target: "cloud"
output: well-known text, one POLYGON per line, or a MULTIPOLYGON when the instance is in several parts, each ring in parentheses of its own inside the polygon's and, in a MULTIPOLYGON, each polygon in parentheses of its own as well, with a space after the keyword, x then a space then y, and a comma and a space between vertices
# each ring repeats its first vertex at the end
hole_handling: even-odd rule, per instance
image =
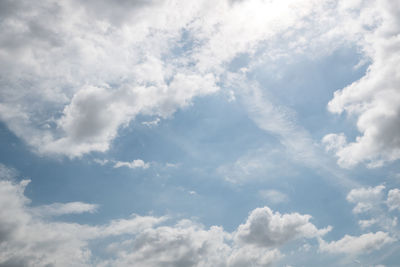
POLYGON ((260 190, 258 193, 261 198, 265 199, 270 202, 275 204, 285 202, 287 202, 289 199, 287 195, 281 192, 274 190, 260 190))
MULTIPOLYGON (((315 51, 330 51, 343 41, 336 28, 338 10, 328 1, 302 0, 288 1, 268 1, 254 0, 237 2, 201 0, 194 3, 175 1, 92 1, 55 2, 47 0, 39 4, 32 1, 4 2, 1 10, 9 10, 1 21, 0 56, 1 87, 0 96, 0 118, 10 130, 32 147, 34 151, 42 154, 63 155, 78 157, 94 151, 103 152, 107 151, 121 128, 126 127, 139 115, 153 116, 162 119, 191 104, 194 98, 212 94, 230 85, 228 77, 230 73, 229 65, 238 55, 248 55, 250 59, 257 59, 249 67, 256 66, 259 61, 268 61, 307 52, 315 56, 315 51)), ((261 116, 254 115, 254 119, 262 128, 282 137, 281 141, 298 152, 310 145, 306 135, 299 133, 285 120, 286 110, 267 105, 261 116)), ((266 104, 252 100, 256 105, 255 114, 266 104)), ((243 84, 250 84, 246 78, 243 84)))
POLYGON ((386 202, 389 208, 389 210, 400 210, 400 190, 396 188, 395 189, 391 189, 388 193, 387 201, 386 202))
POLYGON ((17 171, 15 169, 8 167, 1 163, 0 164, 0 175, 1 179, 6 180, 10 180, 17 176, 17 171))
POLYGON ((0 264, 7 266, 30 266, 34 265, 43 266, 55 266, 55 262, 59 266, 66 266, 70 265, 79 266, 86 266, 90 257, 90 251, 86 248, 87 244, 84 238, 90 235, 92 228, 75 224, 63 223, 47 223, 39 219, 32 216, 27 210, 27 205, 30 201, 23 195, 23 191, 29 181, 25 180, 17 184, 4 180, 0 182, 0 245, 0 264))
POLYGON ((222 266, 224 258, 229 250, 228 246, 224 244, 224 231, 218 227, 214 227, 209 230, 205 230, 198 227, 190 222, 182 222, 174 227, 161 227, 154 229, 149 229, 141 233, 133 240, 129 241, 121 247, 121 244, 112 244, 111 247, 117 246, 118 250, 118 259, 114 261, 110 261, 106 266, 130 266, 134 264, 138 266, 205 266, 208 264, 215 266, 222 266))
MULTIPOLYGON (((268 98, 268 94, 263 91, 260 85, 256 82, 249 84, 242 76, 238 75, 234 80, 235 85, 243 90, 243 97, 250 117, 256 124, 259 128, 271 134, 278 139, 280 143, 284 146, 291 157, 295 160, 299 160, 308 164, 315 164, 317 156, 316 155, 316 147, 307 131, 297 124, 294 111, 284 106, 275 104, 268 98)), ((285 163, 276 163, 280 165, 285 163)))
POLYGON ((99 205, 85 203, 81 202, 70 202, 68 203, 55 203, 48 205, 43 205, 33 209, 34 213, 40 216, 56 216, 68 214, 79 214, 88 212, 89 213, 93 213, 97 211, 99 205))
POLYGON ((53 141, 45 145, 42 149, 47 152, 52 152, 56 153, 60 151, 73 157, 82 155, 91 151, 99 151, 104 152, 109 149, 110 142, 117 136, 117 132, 120 127, 125 126, 139 113, 156 114, 163 117, 169 116, 175 112, 178 107, 183 107, 189 105, 192 98, 196 95, 203 95, 214 92, 219 89, 214 85, 213 75, 208 75, 204 76, 177 74, 168 87, 161 88, 159 87, 128 87, 112 91, 108 89, 90 86, 81 89, 72 98, 71 103, 64 108, 63 115, 57 122, 58 125, 67 136, 53 141))
MULTIPOLYGON (((251 61, 237 71, 252 70, 278 58, 291 58, 301 54, 316 56, 329 53, 344 43, 356 44, 372 63, 366 75, 358 81, 337 92, 327 107, 334 113, 347 113, 357 119, 357 127, 361 134, 354 142, 346 142, 343 135, 330 135, 328 145, 337 154, 339 165, 350 167, 366 161, 372 168, 400 158, 397 124, 399 119, 397 67, 400 57, 395 53, 399 42, 397 35, 399 28, 398 16, 399 6, 391 1, 339 1, 336 6, 329 1, 302 0, 282 1, 219 1, 217 5, 211 0, 197 0, 195 4, 179 1, 118 1, 118 3, 104 0, 82 2, 24 1, 2 3, 2 10, 7 10, 1 22, 0 55, 0 70, 2 77, 0 96, 0 118, 10 130, 41 154, 57 154, 78 157, 93 151, 103 152, 107 151, 121 128, 125 127, 140 114, 152 116, 162 119, 173 115, 175 111, 191 104, 194 98, 211 94, 231 85, 229 64, 240 55, 247 55, 251 61), (341 141, 332 147, 334 140, 341 141)), ((308 153, 306 159, 316 158, 312 151, 313 142, 304 130, 294 125, 288 109, 274 105, 260 93, 253 89, 248 99, 249 113, 259 127, 277 136, 282 144, 298 153, 308 153)), ((254 82, 245 77, 242 86, 235 86, 235 96, 254 82)))
POLYGON ((380 186, 363 188, 354 189, 350 191, 346 198, 348 202, 355 203, 356 205, 353 209, 353 213, 357 214, 367 212, 373 209, 378 206, 379 206, 382 201, 383 197, 383 191, 386 187, 382 185, 378 185, 380 186))
POLYGON ((310 221, 310 216, 296 213, 280 214, 271 210, 267 207, 256 209, 251 212, 245 224, 240 225, 237 230, 231 233, 218 226, 206 227, 190 220, 182 220, 175 223, 165 223, 171 218, 165 217, 144 216, 134 215, 125 219, 116 219, 106 224, 98 225, 88 225, 61 221, 57 215, 95 211, 97 206, 80 202, 60 203, 32 207, 29 200, 23 193, 30 180, 24 180, 17 183, 3 177, 0 181, 0 265, 10 266, 136 266, 270 266, 284 257, 279 248, 298 238, 314 238, 322 235, 328 230, 316 228, 310 221), (91 246, 96 243, 96 250, 91 246))
POLYGON ((253 181, 269 179, 273 179, 279 177, 284 177, 294 175, 296 174, 292 162, 287 160, 287 151, 273 147, 266 146, 257 149, 248 151, 233 162, 222 165, 217 168, 217 173, 222 176, 224 180, 233 184, 242 184, 249 181, 253 181))
POLYGON ((147 163, 140 159, 136 159, 131 162, 128 162, 116 161, 114 165, 114 168, 117 168, 126 167, 134 169, 137 168, 147 169, 150 167, 150 163, 147 163))
POLYGON ((397 208, 397 188, 389 190, 387 199, 385 199, 384 185, 379 185, 374 187, 363 187, 354 189, 349 192, 346 199, 351 203, 356 204, 353 209, 353 213, 364 217, 367 216, 369 217, 361 219, 358 223, 362 229, 364 229, 372 226, 376 226, 392 234, 396 233, 396 227, 398 223, 397 217, 394 217, 388 212, 397 208))
POLYGON ((331 230, 331 226, 324 229, 318 229, 311 223, 309 221, 312 217, 309 215, 302 215, 297 213, 281 214, 278 212, 274 212, 268 207, 263 208, 257 208, 251 212, 246 222, 239 226, 235 234, 235 238, 238 242, 265 247, 270 247, 279 246, 291 240, 304 237, 309 238, 318 237, 323 235, 331 230))
POLYGON ((94 162, 101 165, 102 166, 103 166, 110 162, 108 159, 94 159, 93 162, 94 162))
POLYGON ((320 251, 324 252, 333 253, 341 253, 357 255, 358 254, 366 253, 381 249, 384 245, 392 243, 396 240, 391 237, 387 233, 379 231, 380 232, 363 234, 359 236, 354 236, 346 235, 341 239, 337 241, 333 241, 329 243, 320 240, 320 251))
POLYGON ((370 219, 368 220, 361 220, 358 222, 361 228, 364 229, 372 226, 378 223, 378 220, 374 219, 370 219))
POLYGON ((118 135, 118 130, 126 126, 139 114, 154 116, 164 118, 170 116, 178 109, 189 105, 194 97, 213 93, 219 90, 214 75, 210 73, 199 73, 175 63, 166 56, 179 40, 182 30, 195 15, 196 5, 185 5, 160 1, 149 2, 133 1, 119 1, 117 5, 111 1, 91 2, 71 2, 55 3, 46 0, 38 4, 27 1, 22 1, 18 4, 9 3, 10 12, 1 20, 0 60, 2 77, 9 77, 1 83, 0 119, 18 136, 27 142, 37 152, 43 154, 62 154, 71 157, 78 157, 93 151, 103 152, 108 150, 112 140, 118 135))
POLYGON ((152 121, 148 121, 142 122, 142 126, 143 125, 150 127, 158 125, 160 121, 160 118, 156 118, 156 119, 152 121))
POLYGON ((249 266, 272 266, 276 262, 284 256, 277 249, 269 250, 261 249, 249 246, 234 250, 228 260, 228 266, 236 267, 249 266))
POLYGON ((336 114, 346 113, 357 121, 357 128, 361 135, 351 142, 346 142, 343 133, 325 136, 324 141, 330 148, 334 148, 340 166, 347 167, 352 167, 360 163, 366 163, 369 168, 378 167, 388 162, 394 161, 400 158, 400 138, 399 134, 400 116, 400 92, 399 88, 400 80, 399 71, 397 67, 400 63, 400 56, 397 52, 400 46, 399 34, 400 30, 400 23, 398 19, 400 12, 400 5, 392 1, 365 1, 368 8, 360 9, 359 19, 354 23, 358 23, 360 28, 365 28, 368 24, 372 30, 363 32, 363 36, 358 42, 366 57, 372 62, 365 75, 361 79, 342 89, 335 92, 333 99, 328 103, 328 110, 336 114))

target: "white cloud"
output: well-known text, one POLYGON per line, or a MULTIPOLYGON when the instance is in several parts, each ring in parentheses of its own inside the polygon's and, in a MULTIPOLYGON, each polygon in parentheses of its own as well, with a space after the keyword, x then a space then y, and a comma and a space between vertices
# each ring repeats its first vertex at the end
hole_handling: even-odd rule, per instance
POLYGON ((105 225, 98 226, 99 233, 97 233, 98 237, 116 236, 120 235, 129 234, 133 234, 133 235, 141 233, 147 229, 159 224, 167 220, 169 218, 165 217, 141 216, 133 214, 130 218, 126 219, 118 219, 112 220, 109 224, 105 225))
POLYGON ((219 89, 215 84, 215 77, 209 73, 196 73, 185 67, 178 61, 170 60, 170 48, 176 46, 181 36, 181 31, 196 15, 200 5, 156 1, 152 4, 103 1, 99 3, 63 2, 43 1, 39 4, 28 1, 22 1, 18 4, 8 6, 12 10, 1 21, 2 34, 0 60, 2 77, 7 77, 1 87, 0 117, 11 130, 33 147, 37 152, 47 154, 64 154, 70 157, 76 157, 94 151, 105 152, 109 147, 111 142, 117 135, 120 128, 125 126, 139 114, 158 116, 164 118, 172 115, 177 109, 189 105, 194 97, 213 93, 219 89), (99 6, 104 6, 98 13, 99 6))
POLYGON ((374 187, 360 188, 351 190, 347 196, 346 200, 357 205, 353 208, 353 212, 357 214, 367 212, 379 206, 383 199, 383 191, 385 187, 386 186, 381 185, 374 187))
POLYGON ((283 256, 278 249, 268 250, 262 249, 255 247, 250 246, 246 246, 239 249, 234 249, 228 260, 228 266, 232 267, 253 266, 271 266, 283 256))
POLYGON ((150 127, 158 125, 160 121, 160 118, 156 118, 155 120, 142 122, 143 125, 150 127))
POLYGON ((322 140, 322 141, 325 145, 326 150, 329 151, 336 151, 343 148, 346 144, 346 137, 343 133, 341 134, 329 134, 324 136, 322 140))
POLYGON ((94 159, 93 161, 98 164, 102 165, 103 166, 110 162, 108 159, 94 159))
POLYGON ((367 163, 369 167, 379 167, 387 162, 391 162, 400 158, 400 139, 399 135, 400 115, 400 92, 399 88, 400 80, 399 71, 397 67, 400 63, 400 56, 397 52, 400 45, 400 23, 398 19, 400 12, 400 6, 397 2, 389 1, 365 1, 366 8, 359 9, 359 16, 354 25, 362 29, 363 35, 358 42, 362 50, 372 63, 362 78, 341 90, 335 92, 334 97, 328 104, 329 111, 340 114, 345 112, 357 121, 357 128, 361 134, 352 142, 345 142, 343 134, 326 136, 324 140, 330 148, 334 148, 339 164, 344 167, 351 167, 361 163, 367 163))
POLYGON ((43 205, 36 208, 33 208, 33 212, 38 215, 41 216, 57 216, 67 214, 77 214, 89 212, 89 213, 93 213, 97 211, 99 205, 85 203, 81 202, 70 202, 68 203, 55 203, 48 205, 43 205))
POLYGON ((389 190, 387 199, 385 199, 384 185, 380 185, 373 187, 362 187, 351 190, 347 196, 347 201, 354 204, 353 213, 363 217, 358 223, 361 229, 365 229, 374 226, 386 231, 391 234, 396 236, 398 220, 397 217, 394 217, 388 212, 397 208, 396 204, 397 196, 397 189, 393 189, 389 190))
POLYGON ((287 195, 279 191, 273 190, 260 190, 258 193, 261 198, 265 199, 270 202, 275 204, 285 202, 287 202, 289 199, 287 195))
POLYGON ((66 223, 47 223, 37 218, 33 217, 27 210, 27 205, 29 201, 23 194, 24 188, 30 182, 25 180, 18 184, 14 184, 9 181, 0 181, 0 254, 0 264, 10 266, 31 266, 35 265, 39 266, 54 265, 57 261, 57 265, 62 266, 74 265, 75 266, 83 266, 87 265, 90 255, 90 251, 86 248, 87 244, 84 238, 90 235, 91 228, 79 225, 66 223))
POLYGON ((13 179, 16 175, 17 177, 17 171, 15 169, 8 167, 1 163, 0 164, 0 175, 1 179, 5 179, 3 180, 9 179, 7 180, 13 179))
POLYGON ((378 220, 376 219, 371 219, 367 220, 359 220, 359 222, 358 222, 361 228, 364 229, 372 226, 378 223, 378 220))
POLYGON ((389 210, 396 210, 394 209, 400 210, 400 190, 396 188, 395 189, 391 189, 388 193, 387 201, 386 202, 389 208, 389 210))
POLYGON ((147 163, 140 159, 136 159, 131 162, 128 162, 116 161, 114 165, 114 168, 126 167, 134 169, 137 168, 147 169, 150 167, 150 163, 147 163))
POLYGON ((369 233, 358 236, 345 235, 342 239, 328 243, 320 239, 320 251, 324 252, 333 253, 338 253, 353 254, 353 255, 371 252, 375 250, 381 249, 384 245, 392 243, 396 240, 391 237, 387 233, 379 231, 375 233, 369 233))
POLYGON ((297 213, 281 214, 278 212, 274 212, 267 207, 262 208, 257 208, 251 212, 246 222, 239 226, 235 234, 235 238, 238 242, 265 247, 272 247, 281 245, 291 240, 304 237, 308 238, 319 237, 331 230, 331 226, 324 229, 318 229, 311 223, 309 221, 312 217, 309 215, 302 215, 297 213))

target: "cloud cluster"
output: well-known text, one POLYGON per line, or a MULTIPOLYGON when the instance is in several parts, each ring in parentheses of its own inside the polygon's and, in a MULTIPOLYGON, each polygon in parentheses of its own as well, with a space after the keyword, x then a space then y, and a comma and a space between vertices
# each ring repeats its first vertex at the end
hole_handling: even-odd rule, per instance
POLYGON ((348 142, 343 134, 332 134, 325 136, 323 140, 329 148, 335 151, 339 164, 344 167, 351 167, 360 163, 367 163, 369 167, 378 167, 387 162, 391 162, 400 158, 400 138, 399 134, 400 116, 400 76, 398 66, 400 62, 400 56, 398 52, 400 48, 400 4, 395 1, 374 1, 359 1, 350 9, 359 11, 352 28, 358 28, 358 32, 362 33, 358 43, 365 55, 371 63, 365 75, 359 80, 341 90, 336 91, 333 98, 328 105, 329 111, 339 114, 346 113, 357 122, 357 129, 362 134, 353 141, 348 142))
POLYGON ((385 230, 385 232, 381 231, 364 233, 359 236, 346 235, 342 238, 336 241, 327 242, 322 239, 319 239, 319 251, 336 254, 349 254, 353 256, 364 253, 368 253, 380 249, 385 245, 395 243, 398 239, 398 231, 396 230, 397 222, 397 217, 393 217, 387 212, 397 208, 398 189, 390 189, 387 195, 387 199, 385 199, 385 185, 379 185, 375 187, 363 187, 354 189, 349 192, 346 198, 348 202, 355 204, 353 209, 353 213, 359 216, 367 216, 366 219, 359 220, 359 225, 362 230, 375 226, 381 229, 385 230))
POLYGON ((262 266, 269 266, 283 256, 279 248, 292 241, 301 238, 320 238, 331 228, 319 229, 310 222, 311 216, 295 213, 281 214, 266 207, 253 210, 245 222, 231 233, 218 226, 208 228, 189 220, 182 220, 174 224, 164 224, 168 217, 139 216, 134 214, 131 218, 114 220, 104 225, 88 225, 59 221, 52 216, 71 213, 94 212, 98 206, 79 202, 62 204, 58 203, 43 206, 31 207, 29 199, 24 196, 24 188, 29 184, 29 180, 24 180, 18 183, 8 179, 1 179, 0 184, 0 266, 117 266, 262 266), (102 244, 95 254, 91 244, 102 244))
POLYGON ((388 211, 400 210, 400 190, 397 188, 390 189, 387 193, 387 197, 385 197, 385 192, 383 191, 387 188, 383 185, 379 185, 374 187, 365 187, 353 189, 348 193, 347 197, 347 201, 356 205, 353 210, 353 213, 357 214, 368 213, 373 213, 378 211, 383 208, 390 210, 388 211))
MULTIPOLYGON (((383 234, 388 234, 389 240, 393 241, 392 238, 398 238, 398 233, 397 229, 398 219, 396 215, 393 211, 399 208, 399 195, 400 190, 396 188, 389 190, 386 195, 385 191, 386 187, 383 185, 379 185, 374 187, 363 187, 354 189, 349 192, 347 196, 347 201, 354 204, 353 213, 364 218, 357 221, 362 230, 373 227, 377 227, 388 232, 379 234, 379 236, 383 238, 383 234)), ((345 241, 353 242, 354 238, 348 236, 345 241)), ((377 235, 372 236, 363 236, 369 240, 373 237, 377 239, 377 235)))
POLYGON ((356 204, 356 205, 352 211, 356 214, 363 213, 371 210, 377 206, 382 199, 383 197, 383 191, 386 187, 382 185, 378 185, 380 186, 364 188, 359 188, 351 190, 347 196, 347 201, 356 204))
MULTIPOLYGON (((348 39, 354 42, 353 33, 365 33, 358 27, 352 27, 351 33, 344 36, 341 30, 359 20, 367 21, 371 16, 366 10, 362 18, 354 18, 353 10, 362 7, 342 1, 334 4, 329 0, 264 1, 260 0, 238 1, 218 1, 202 0, 191 3, 179 1, 92 1, 76 1, 62 2, 47 0, 40 3, 29 1, 4 1, 1 8, 5 11, 0 22, 0 76, 0 119, 18 136, 27 142, 37 152, 44 154, 63 154, 73 158, 95 151, 106 152, 121 128, 126 126, 140 114, 162 118, 170 116, 178 109, 188 106, 195 97, 212 94, 229 85, 230 64, 237 56, 246 55, 251 59, 248 68, 256 68, 264 62, 308 52, 313 56, 333 50, 348 39)), ((290 148, 305 150, 309 144, 302 132, 298 143, 296 131, 285 118, 285 114, 267 103, 250 101, 249 106, 255 105, 258 110, 262 104, 262 116, 255 119, 264 129, 282 137, 282 141, 290 148)))
POLYGON ((91 151, 106 151, 117 134, 119 128, 126 126, 137 114, 142 114, 164 118, 172 115, 178 108, 182 108, 190 104, 193 97, 210 94, 218 91, 217 78, 210 72, 196 72, 183 61, 184 56, 175 56, 171 49, 179 47, 183 29, 196 17, 202 4, 194 5, 175 3, 164 1, 145 2, 139 1, 101 1, 101 4, 91 1, 83 3, 79 1, 61 2, 46 0, 39 4, 28 1, 6 1, 2 3, 2 10, 6 10, 0 24, 1 37, 0 41, 1 85, 0 119, 17 135, 27 142, 39 153, 62 154, 72 157, 80 156, 91 151))
POLYGON ((77 1, 61 2, 47 0, 40 3, 29 1, 3 1, 0 25, 0 120, 38 152, 44 154, 60 154, 76 157, 95 151, 106 152, 117 135, 120 128, 125 127, 139 114, 154 116, 157 120, 170 116, 178 109, 188 106, 195 97, 212 94, 230 86, 239 91, 246 91, 248 112, 259 127, 277 136, 284 145, 296 153, 308 151, 307 159, 313 157, 311 139, 301 128, 293 125, 289 111, 276 106, 266 99, 257 100, 259 92, 246 89, 252 82, 244 76, 243 86, 231 82, 232 74, 256 69, 266 62, 273 62, 278 58, 290 58, 303 53, 313 57, 329 53, 344 44, 356 45, 370 65, 366 74, 359 80, 337 92, 327 106, 332 113, 346 113, 357 122, 357 128, 362 135, 349 142, 344 134, 328 134, 322 139, 329 149, 334 151, 341 166, 348 167, 364 162, 373 168, 400 158, 399 117, 400 104, 398 64, 399 60, 400 4, 389 0, 342 1, 317 0, 273 1, 252 0, 246 1, 221 1, 199 0, 195 4, 179 1, 106 1, 77 1), (237 72, 229 66, 240 55, 250 58, 237 72))

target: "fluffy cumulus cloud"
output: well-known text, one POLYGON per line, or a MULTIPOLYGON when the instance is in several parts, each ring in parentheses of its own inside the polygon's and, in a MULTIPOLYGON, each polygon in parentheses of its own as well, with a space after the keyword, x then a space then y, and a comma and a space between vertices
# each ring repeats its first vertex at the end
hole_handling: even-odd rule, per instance
POLYGON ((359 10, 358 19, 353 27, 361 27, 363 33, 358 42, 366 56, 371 63, 365 75, 359 80, 336 92, 328 105, 329 111, 339 114, 346 113, 353 119, 357 120, 357 129, 362 134, 352 141, 347 141, 344 134, 329 134, 323 140, 329 149, 333 149, 338 157, 338 163, 344 167, 351 167, 359 163, 367 163, 369 167, 377 167, 387 162, 391 162, 400 158, 400 138, 399 134, 400 116, 400 76, 398 66, 400 62, 400 56, 398 52, 400 48, 400 4, 396 1, 357 1, 360 3, 351 9, 359 10))
POLYGON ((296 213, 280 214, 266 207, 253 210, 245 222, 231 233, 218 226, 208 228, 189 220, 182 220, 174 224, 165 224, 167 217, 140 216, 136 215, 126 219, 118 219, 104 225, 87 225, 61 221, 53 216, 71 213, 93 212, 98 206, 79 202, 61 203, 32 207, 29 200, 24 194, 25 187, 30 183, 29 179, 16 182, 4 177, 0 182, 0 266, 133 266, 269 266, 284 256, 278 248, 298 238, 320 238, 327 230, 318 228, 310 222, 311 216, 296 213), (103 244, 96 248, 97 253, 101 250, 101 256, 93 252, 92 247, 94 243, 103 244))
POLYGON ((309 238, 321 236, 332 229, 329 227, 325 229, 318 229, 310 222, 311 216, 298 214, 299 213, 283 214, 283 215, 278 212, 274 212, 267 207, 262 208, 257 208, 251 212, 248 219, 245 224, 240 225, 235 235, 235 239, 239 242, 246 244, 251 244, 266 247, 272 247, 281 245, 295 238, 305 237, 309 238))

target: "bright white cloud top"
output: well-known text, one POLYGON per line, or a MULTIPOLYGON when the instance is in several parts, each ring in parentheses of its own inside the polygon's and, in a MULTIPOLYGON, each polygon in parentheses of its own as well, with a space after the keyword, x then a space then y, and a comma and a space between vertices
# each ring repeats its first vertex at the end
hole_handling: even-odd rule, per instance
POLYGON ((395 266, 399 261, 400 161, 400 2, 396 0, 227 0, 213 1, 143 0, 55 1, 3 0, 0 4, 0 159, 0 266, 360 266, 395 266))

